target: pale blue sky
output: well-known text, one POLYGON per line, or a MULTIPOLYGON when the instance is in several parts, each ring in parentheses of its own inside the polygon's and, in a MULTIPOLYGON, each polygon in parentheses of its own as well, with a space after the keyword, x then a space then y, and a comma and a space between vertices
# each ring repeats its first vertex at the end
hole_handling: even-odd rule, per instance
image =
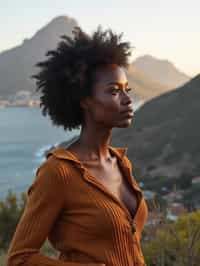
POLYGON ((161 59, 167 59, 172 62, 182 71, 192 76, 200 73, 200 0, 141 0, 137 1, 131 0, 115 1, 103 0, 99 1, 91 0, 28 0, 0 0, 0 51, 6 50, 22 43, 23 39, 32 37, 34 33, 57 16, 63 15, 67 15, 76 19, 85 32, 91 33, 100 23, 104 29, 110 27, 118 33, 124 32, 124 39, 130 41, 135 48, 133 51, 133 60, 138 56, 145 54, 149 54, 161 59))

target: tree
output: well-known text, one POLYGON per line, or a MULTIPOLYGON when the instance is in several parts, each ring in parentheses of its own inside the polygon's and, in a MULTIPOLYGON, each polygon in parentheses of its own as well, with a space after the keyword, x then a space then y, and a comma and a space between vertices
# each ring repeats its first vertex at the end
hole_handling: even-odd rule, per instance
POLYGON ((26 194, 24 193, 21 194, 21 198, 20 202, 17 198, 16 194, 9 190, 6 198, 5 201, 0 201, 0 247, 5 250, 8 246, 10 242, 16 228, 18 222, 24 210, 24 208, 26 201, 26 194))
POLYGON ((158 217, 158 213, 155 214, 155 218, 156 222, 151 224, 145 228, 144 237, 142 243, 144 255, 148 266, 198 266, 200 259, 200 210, 180 217, 177 221, 173 222, 167 221, 165 215, 160 219, 156 219, 158 217))

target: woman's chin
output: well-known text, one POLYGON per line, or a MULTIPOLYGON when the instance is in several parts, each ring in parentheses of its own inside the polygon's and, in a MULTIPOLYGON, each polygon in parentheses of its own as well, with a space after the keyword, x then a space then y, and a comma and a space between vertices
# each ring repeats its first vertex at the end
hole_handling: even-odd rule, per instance
POLYGON ((132 119, 130 118, 128 119, 126 119, 122 121, 119 123, 118 122, 118 126, 117 124, 116 127, 121 128, 126 128, 130 127, 132 123, 132 119))

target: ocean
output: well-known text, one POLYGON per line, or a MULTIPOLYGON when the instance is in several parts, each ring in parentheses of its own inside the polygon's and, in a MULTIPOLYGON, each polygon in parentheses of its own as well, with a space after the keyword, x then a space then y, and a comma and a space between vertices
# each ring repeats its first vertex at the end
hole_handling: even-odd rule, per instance
MULTIPOLYGON (((11 107, 7 108, 0 108, 0 200, 5 199, 9 189, 10 190, 19 196, 23 190, 25 192, 34 180, 36 171, 39 165, 45 160, 44 151, 61 142, 70 140, 74 136, 79 134, 80 130, 66 131, 60 127, 53 125, 49 117, 42 116, 40 108, 20 107, 11 107)), ((134 109, 138 109, 143 103, 134 104, 134 109)))
POLYGON ((10 108, 1 108, 0 111, 0 199, 4 199, 7 194, 9 189, 16 193, 18 195, 23 191, 25 191, 32 182, 35 176, 35 172, 38 167, 44 160, 44 151, 61 142, 66 141, 79 134, 80 130, 66 131, 60 127, 53 126, 49 117, 42 116, 40 108, 18 107, 12 107, 10 108))

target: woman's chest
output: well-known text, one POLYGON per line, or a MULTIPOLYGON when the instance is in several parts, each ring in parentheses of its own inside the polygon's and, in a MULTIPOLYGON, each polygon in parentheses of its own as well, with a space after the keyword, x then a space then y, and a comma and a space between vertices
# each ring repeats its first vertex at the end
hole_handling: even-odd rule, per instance
POLYGON ((127 178, 121 168, 117 165, 115 168, 107 166, 99 168, 87 167, 87 172, 98 182, 106 189, 108 193, 112 195, 121 203, 125 206, 131 215, 133 217, 136 211, 138 202, 138 198, 135 191, 134 190, 131 186, 127 178))

